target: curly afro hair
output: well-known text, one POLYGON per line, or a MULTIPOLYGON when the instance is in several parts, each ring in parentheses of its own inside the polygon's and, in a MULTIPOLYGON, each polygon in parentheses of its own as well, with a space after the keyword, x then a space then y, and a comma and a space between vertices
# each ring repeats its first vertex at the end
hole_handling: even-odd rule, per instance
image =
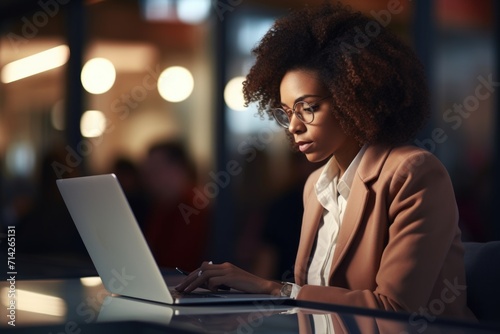
POLYGON ((305 7, 277 20, 253 51, 257 61, 249 72, 243 85, 243 91, 246 104, 257 102, 258 111, 261 116, 273 117, 270 108, 280 106, 280 84, 283 77, 290 70, 300 69, 316 71, 325 87, 331 92, 333 101, 332 111, 345 132, 356 139, 360 144, 379 142, 395 144, 409 141, 419 130, 429 115, 427 84, 422 65, 410 47, 402 42, 392 33, 375 21, 341 4, 326 4, 316 7, 305 7))

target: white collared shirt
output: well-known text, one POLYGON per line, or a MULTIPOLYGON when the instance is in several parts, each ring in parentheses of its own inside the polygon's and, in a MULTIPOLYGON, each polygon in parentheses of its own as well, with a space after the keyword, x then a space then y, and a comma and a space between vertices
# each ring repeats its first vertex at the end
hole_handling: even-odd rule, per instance
MULTIPOLYGON (((307 284, 317 285, 321 285, 325 286, 329 284, 330 273, 339 232, 344 215, 352 184, 358 167, 366 149, 366 144, 359 151, 340 179, 338 176, 340 171, 334 157, 330 158, 319 177, 315 186, 315 190, 318 200, 324 209, 322 218, 319 224, 316 240, 316 245, 312 255, 312 261, 307 274, 307 284)), ((331 317, 323 315, 313 315, 313 321, 316 332, 327 333, 334 333, 333 323, 331 317)), ((300 290, 300 287, 293 287, 291 296, 295 298, 300 290)))
MULTIPOLYGON (((319 224, 316 241, 316 245, 312 253, 312 261, 309 267, 307 275, 307 284, 328 286, 331 267, 339 232, 344 215, 352 184, 358 167, 366 149, 367 145, 364 145, 357 154, 340 179, 338 176, 340 171, 336 162, 335 157, 331 157, 325 166, 316 183, 315 190, 318 200, 324 209, 322 218, 319 224)), ((292 292, 292 297, 295 298, 300 290, 297 286, 292 292)))
POLYGON ((320 285, 328 285, 333 256, 337 242, 339 232, 345 211, 355 173, 366 148, 365 145, 357 154, 340 179, 338 176, 340 171, 334 157, 330 158, 319 178, 315 186, 316 195, 320 203, 324 209, 322 218, 320 222, 316 242, 316 246, 313 252, 312 261, 308 271, 307 280, 307 284, 320 285))

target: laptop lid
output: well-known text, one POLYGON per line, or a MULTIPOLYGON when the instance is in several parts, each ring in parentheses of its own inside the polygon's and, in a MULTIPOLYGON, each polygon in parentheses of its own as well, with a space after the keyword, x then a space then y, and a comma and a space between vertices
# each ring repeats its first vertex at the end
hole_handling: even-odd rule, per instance
POLYGON ((133 214, 125 195, 115 175, 110 174, 56 180, 57 185, 71 216, 102 281, 106 289, 112 293, 169 304, 173 304, 173 299, 133 214))

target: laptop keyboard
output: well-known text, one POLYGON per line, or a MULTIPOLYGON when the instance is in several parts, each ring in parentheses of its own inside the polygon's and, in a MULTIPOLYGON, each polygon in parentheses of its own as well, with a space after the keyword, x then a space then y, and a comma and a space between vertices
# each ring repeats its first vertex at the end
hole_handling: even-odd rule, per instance
POLYGON ((169 289, 171 294, 173 298, 223 298, 223 296, 207 292, 198 292, 182 293, 178 291, 175 289, 169 289))

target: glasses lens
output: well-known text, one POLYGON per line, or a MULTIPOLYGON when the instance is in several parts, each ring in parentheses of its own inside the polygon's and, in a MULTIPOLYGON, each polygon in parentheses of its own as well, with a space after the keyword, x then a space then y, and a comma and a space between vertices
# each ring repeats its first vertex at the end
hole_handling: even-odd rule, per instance
POLYGON ((313 120, 313 110, 310 104, 304 101, 300 101, 296 103, 295 108, 295 112, 297 116, 300 119, 305 123, 308 124, 312 122, 313 120))
POLYGON ((288 128, 290 123, 289 117, 288 116, 284 109, 276 108, 278 109, 273 109, 273 113, 276 120, 281 126, 288 128))

